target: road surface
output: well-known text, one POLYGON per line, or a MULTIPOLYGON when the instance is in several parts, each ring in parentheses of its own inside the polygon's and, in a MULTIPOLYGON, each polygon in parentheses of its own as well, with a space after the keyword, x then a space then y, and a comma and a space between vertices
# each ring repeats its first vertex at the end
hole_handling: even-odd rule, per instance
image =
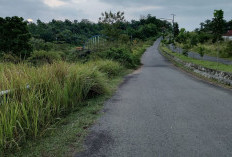
POLYGON ((161 40, 159 39, 147 50, 142 59, 144 66, 133 75, 129 75, 113 97, 105 103, 104 112, 102 116, 90 130, 90 133, 86 139, 85 144, 85 151, 74 155, 77 157, 228 157, 232 157, 232 92, 209 84, 199 80, 177 69, 162 56, 158 52, 157 48, 161 40))

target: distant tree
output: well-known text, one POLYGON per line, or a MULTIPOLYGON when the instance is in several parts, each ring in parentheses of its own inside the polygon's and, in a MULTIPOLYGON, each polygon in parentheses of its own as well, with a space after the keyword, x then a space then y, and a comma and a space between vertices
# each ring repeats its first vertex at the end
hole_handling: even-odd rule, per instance
POLYGON ((24 58, 29 57, 31 52, 32 52, 32 48, 30 44, 29 43, 31 36, 28 30, 27 22, 25 22, 23 18, 15 16, 13 17, 6 17, 5 19, 1 18, 0 19, 0 51, 1 51, 5 53, 10 53, 13 55, 15 55, 21 58, 24 58))
POLYGON ((223 15, 224 17, 224 12, 221 10, 215 10, 214 13, 214 17, 212 22, 213 26, 214 41, 219 41, 217 40, 221 39, 221 37, 223 33, 223 29, 225 24, 224 22, 223 15))
POLYGON ((226 30, 231 30, 232 28, 232 20, 231 20, 227 22, 226 23, 226 30))
POLYGON ((192 32, 190 36, 190 46, 191 48, 197 45, 199 41, 198 40, 198 35, 196 33, 192 32))
POLYGON ((177 42, 182 43, 186 43, 187 39, 188 39, 186 30, 183 28, 182 27, 176 39, 177 42))
MULTIPOLYGON (((171 32, 172 28, 171 23, 157 19, 155 16, 148 15, 139 20, 132 20, 131 22, 125 21, 124 12, 119 12, 115 13, 109 12, 104 12, 100 18, 98 23, 94 23, 86 19, 84 19, 79 22, 77 20, 71 21, 66 19, 65 21, 58 20, 54 20, 54 19, 50 22, 46 23, 39 20, 35 23, 28 23, 29 30, 32 35, 35 39, 41 39, 45 42, 44 44, 52 42, 73 44, 81 46, 89 38, 94 35, 100 34, 104 34, 110 38, 116 40, 123 40, 127 41, 129 39, 130 41, 136 38, 144 40, 148 38, 158 36, 162 31, 165 33, 171 32)), ((33 47, 39 47, 39 45, 36 46, 34 45, 42 42, 33 42, 33 47)))
POLYGON ((144 39, 143 40, 150 37, 154 37, 156 36, 158 32, 157 27, 155 24, 150 23, 150 24, 141 25, 139 28, 137 34, 138 32, 137 37, 139 37, 140 39, 144 39))
POLYGON ((203 30, 204 28, 204 23, 202 21, 200 24, 200 30, 203 30))
POLYGON ((122 29, 120 27, 121 23, 124 23, 125 21, 124 12, 117 11, 119 12, 115 13, 112 13, 111 10, 108 14, 108 12, 101 13, 102 17, 99 18, 99 23, 102 23, 104 27, 103 32, 104 34, 114 40, 117 40, 122 32, 122 29))
POLYGON ((174 38, 176 38, 178 36, 180 31, 179 32, 179 27, 178 23, 175 22, 174 25, 174 38))

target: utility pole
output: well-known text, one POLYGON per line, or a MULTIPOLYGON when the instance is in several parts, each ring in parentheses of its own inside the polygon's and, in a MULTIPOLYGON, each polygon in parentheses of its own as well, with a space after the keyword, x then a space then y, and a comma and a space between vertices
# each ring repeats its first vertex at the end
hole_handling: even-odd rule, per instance
POLYGON ((175 17, 176 15, 175 14, 171 14, 173 18, 172 19, 162 18, 158 18, 161 20, 168 20, 172 21, 173 29, 172 27, 173 31, 172 29, 173 33, 173 41, 174 39, 174 27, 175 17))
POLYGON ((173 14, 170 14, 174 17, 172 18, 173 28, 173 41, 174 39, 174 28, 175 16, 177 15, 173 14))

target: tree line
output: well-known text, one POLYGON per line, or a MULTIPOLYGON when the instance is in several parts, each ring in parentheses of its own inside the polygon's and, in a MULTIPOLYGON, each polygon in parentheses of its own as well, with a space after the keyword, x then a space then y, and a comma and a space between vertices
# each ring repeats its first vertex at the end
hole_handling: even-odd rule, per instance
MULTIPOLYGON (((221 42, 225 40, 222 37, 223 34, 232 29, 232 20, 226 21, 224 18, 224 14, 223 10, 214 10, 212 20, 208 19, 204 22, 200 23, 200 28, 196 28, 193 32, 189 32, 184 29, 184 28, 180 29, 179 34, 175 37, 175 41, 183 45, 184 52, 187 52, 188 50, 193 48, 197 46, 199 50, 198 50, 201 56, 203 56, 205 51, 204 47, 198 45, 210 44, 211 45, 216 45, 221 47, 221 51, 219 55, 224 57, 228 57, 232 56, 232 43, 231 41, 221 42)), ((187 55, 187 53, 184 54, 187 55)))
POLYGON ((210 41, 214 43, 217 41, 222 41, 222 35, 232 28, 232 20, 228 21, 227 22, 224 18, 224 14, 223 10, 215 10, 213 14, 214 18, 213 16, 212 20, 208 19, 204 22, 201 22, 200 24, 200 28, 196 28, 193 32, 187 32, 183 27, 180 31, 178 35, 177 37, 176 35, 176 41, 182 43, 186 44, 185 43, 189 42, 190 45, 197 45, 195 44, 200 43, 202 44, 206 42, 210 41))
POLYGON ((112 41, 124 40, 126 42, 133 39, 144 40, 156 36, 164 31, 164 29, 171 31, 172 29, 170 22, 159 20, 154 16, 148 15, 140 20, 136 20, 126 21, 124 16, 124 12, 119 12, 115 13, 109 12, 104 12, 97 23, 92 22, 86 19, 79 21, 77 20, 71 21, 67 19, 63 21, 54 19, 51 21, 46 23, 38 19, 35 23, 30 23, 26 21, 21 17, 16 16, 12 17, 8 17, 4 18, 0 17, 0 54, 11 54, 21 58, 27 58, 34 49, 44 47, 45 51, 47 46, 48 48, 49 43, 58 44, 66 43, 71 45, 82 46, 86 40, 92 36, 97 34, 101 34, 105 35, 112 41))

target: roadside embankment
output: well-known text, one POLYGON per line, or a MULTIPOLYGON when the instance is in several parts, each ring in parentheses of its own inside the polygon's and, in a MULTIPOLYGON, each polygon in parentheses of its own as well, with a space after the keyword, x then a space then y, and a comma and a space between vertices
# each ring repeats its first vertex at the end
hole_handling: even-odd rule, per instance
POLYGON ((162 54, 172 61, 187 69, 192 71, 198 74, 207 78, 215 80, 223 84, 227 85, 232 86, 232 66, 213 62, 205 61, 189 58, 181 54, 174 53, 163 44, 160 45, 160 50, 162 54))

